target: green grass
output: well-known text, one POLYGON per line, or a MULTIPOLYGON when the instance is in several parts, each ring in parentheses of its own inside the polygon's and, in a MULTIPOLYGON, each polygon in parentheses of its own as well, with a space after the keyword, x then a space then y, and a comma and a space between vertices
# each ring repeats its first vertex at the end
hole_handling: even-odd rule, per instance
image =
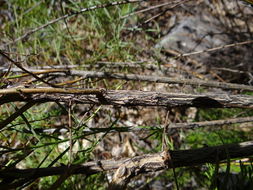
MULTIPOLYGON (((42 29, 32 35, 27 39, 23 41, 19 41, 17 45, 17 51, 21 54, 39 54, 35 58, 31 58, 29 64, 33 65, 38 59, 52 65, 62 63, 62 58, 66 56, 71 64, 82 64, 91 63, 98 60, 109 59, 112 61, 123 60, 129 60, 133 58, 130 52, 133 44, 128 41, 123 41, 121 38, 121 32, 126 24, 126 19, 120 19, 121 16, 133 10, 133 5, 123 5, 119 7, 111 7, 88 12, 66 19, 66 22, 61 21, 42 29)), ((8 22, 4 28, 6 35, 14 39, 24 34, 29 30, 37 27, 65 14, 79 11, 82 8, 100 4, 111 1, 78 1, 74 2, 70 1, 63 4, 63 11, 60 7, 60 2, 54 1, 50 3, 46 1, 40 1, 38 2, 25 0, 27 1, 11 1, 14 14, 17 19, 12 22, 8 22)))
MULTIPOLYGON (((191 148, 201 148, 205 146, 212 146, 225 144, 230 143, 237 143, 247 141, 252 139, 253 135, 252 131, 245 131, 238 128, 238 124, 233 125, 217 127, 202 128, 188 131, 185 135, 185 142, 184 146, 191 148)), ((245 166, 243 164, 238 166, 229 160, 229 165, 226 163, 222 165, 217 166, 214 164, 206 164, 206 171, 193 170, 196 177, 195 179, 203 179, 197 183, 207 188, 213 189, 217 189, 217 183, 216 183, 218 172, 226 172, 227 169, 229 174, 233 172, 239 175, 240 180, 239 181, 244 184, 245 179, 251 179, 252 174, 251 165, 245 166), (241 175, 248 176, 244 178, 240 178, 241 175), (241 168, 247 167, 246 171, 241 168)), ((253 116, 252 110, 238 109, 229 109, 227 108, 223 109, 213 109, 200 109, 197 114, 196 121, 207 121, 223 119, 237 117, 242 117, 253 116)), ((243 187, 243 184, 239 186, 243 187)))

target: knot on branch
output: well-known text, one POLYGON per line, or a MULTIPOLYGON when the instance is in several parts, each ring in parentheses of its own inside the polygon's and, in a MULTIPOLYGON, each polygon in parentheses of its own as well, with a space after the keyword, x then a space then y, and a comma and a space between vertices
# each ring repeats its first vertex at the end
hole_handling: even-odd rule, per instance
POLYGON ((163 151, 161 154, 161 156, 164 162, 165 167, 168 168, 172 167, 172 159, 169 151, 163 151))

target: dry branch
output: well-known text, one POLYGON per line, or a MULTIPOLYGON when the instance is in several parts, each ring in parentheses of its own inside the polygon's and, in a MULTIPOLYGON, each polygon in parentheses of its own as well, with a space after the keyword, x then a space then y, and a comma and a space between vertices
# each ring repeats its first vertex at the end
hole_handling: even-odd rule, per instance
MULTIPOLYGON (((108 68, 112 69, 117 68, 137 68, 151 70, 156 70, 169 71, 169 68, 165 67, 162 65, 158 65, 150 63, 147 63, 143 61, 127 62, 116 62, 102 61, 98 61, 98 62, 91 64, 78 65, 79 70, 81 68, 89 69, 92 68, 96 68, 100 69, 104 67, 104 68, 108 68)), ((49 73, 51 71, 49 70, 55 69, 55 72, 58 68, 60 73, 61 72, 73 69, 78 67, 74 65, 55 65, 53 66, 47 66, 33 67, 25 68, 31 72, 36 72, 40 73, 41 72, 45 72, 49 73)), ((11 72, 22 72, 22 70, 18 68, 13 68, 12 67, 11 72)), ((3 72, 7 72, 8 70, 8 68, 0 66, 0 70, 3 72)))
MULTIPOLYGON (((79 76, 85 78, 89 78, 110 79, 117 79, 131 81, 155 82, 158 83, 179 84, 184 85, 190 85, 198 87, 204 86, 205 87, 210 87, 226 89, 231 90, 238 90, 253 91, 253 86, 238 84, 232 83, 228 83, 211 81, 207 81, 196 79, 182 79, 166 77, 152 76, 143 75, 129 74, 114 73, 104 72, 88 71, 70 70, 66 68, 67 69, 57 70, 52 70, 51 75, 55 76, 59 76, 63 75, 60 73, 66 73, 66 75, 71 76, 79 76)), ((39 70, 33 69, 30 71, 35 72, 46 72, 43 70, 39 70)))
POLYGON ((252 44, 253 42, 253 40, 246 40, 248 41, 239 42, 225 45, 212 48, 198 51, 194 52, 186 53, 177 55, 179 56, 177 57, 184 57, 193 55, 200 54, 207 52, 211 52, 227 48, 229 48, 243 45, 252 44))
MULTIPOLYGON (((216 127, 226 125, 231 125, 236 124, 253 122, 253 117, 240 117, 238 118, 227 119, 221 120, 203 121, 199 122, 179 123, 171 123, 170 122, 169 127, 165 128, 167 129, 166 133, 170 133, 171 128, 172 129, 192 129, 204 127, 216 127)), ((126 126, 122 127, 114 127, 110 128, 106 127, 94 128, 87 128, 81 133, 86 136, 95 134, 100 133, 108 133, 129 132, 139 132, 150 131, 150 129, 162 129, 163 126, 153 126, 148 128, 144 128, 139 126, 126 126)), ((47 129, 33 129, 37 132, 35 133, 55 134, 59 133, 64 134, 70 131, 66 127, 62 126, 60 127, 47 129)), ((30 132, 28 131, 24 131, 28 133, 30 132)))
POLYGON ((226 107, 249 108, 253 108, 253 96, 245 95, 233 95, 222 93, 223 94, 216 93, 218 94, 195 94, 173 93, 163 93, 151 91, 122 90, 110 90, 106 91, 102 89, 70 89, 48 88, 11 88, 9 89, 4 89, 0 90, 0 105, 6 103, 18 101, 27 102, 31 101, 38 102, 51 102, 49 101, 68 102, 86 104, 108 105, 127 106, 154 106, 177 107, 195 107, 218 108, 226 107))
POLYGON ((81 76, 85 78, 99 78, 118 79, 134 81, 143 81, 160 83, 177 84, 186 85, 190 85, 200 87, 200 86, 211 87, 226 89, 235 90, 242 90, 253 91, 253 87, 252 86, 237 84, 230 83, 226 83, 211 81, 198 80, 186 79, 181 79, 165 77, 153 76, 142 75, 130 74, 110 73, 106 72, 82 71, 73 70, 68 74, 79 76, 81 76))
POLYGON ((228 158, 233 159, 235 158, 253 156, 253 141, 243 142, 243 143, 223 145, 222 146, 206 147, 197 149, 187 150, 180 150, 176 151, 164 152, 153 154, 148 154, 131 158, 116 160, 105 160, 88 162, 81 165, 62 166, 58 167, 45 168, 23 169, 5 169, 0 171, 0 178, 5 179, 19 179, 26 178, 33 179, 46 176, 59 175, 63 174, 67 172, 70 174, 79 174, 90 175, 101 172, 118 169, 117 170, 114 175, 113 182, 113 186, 121 185, 120 187, 126 186, 130 179, 138 175, 143 173, 152 172, 165 169, 172 168, 171 164, 173 161, 173 167, 180 167, 200 165, 206 163, 215 163, 223 161, 228 158))
POLYGON ((10 58, 6 53, 1 50, 0 51, 0 55, 1 55, 17 67, 29 75, 33 76, 33 77, 39 81, 40 81, 52 87, 58 87, 56 86, 55 85, 48 82, 39 77, 35 74, 26 69, 20 64, 22 62, 17 62, 10 58))
POLYGON ((205 127, 219 126, 226 125, 237 124, 242 123, 253 122, 253 117, 240 117, 238 118, 227 119, 221 120, 205 121, 199 122, 181 123, 170 123, 169 128, 168 126, 167 130, 172 129, 181 129, 179 128, 186 129, 192 129, 196 128, 205 127))

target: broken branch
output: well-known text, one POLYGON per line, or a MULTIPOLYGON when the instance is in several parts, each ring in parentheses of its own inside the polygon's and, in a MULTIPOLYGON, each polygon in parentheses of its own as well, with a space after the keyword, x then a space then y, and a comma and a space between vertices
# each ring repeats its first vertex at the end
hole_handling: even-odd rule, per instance
POLYGON ((27 102, 31 101, 38 102, 48 102, 52 101, 65 102, 69 102, 70 100, 74 103, 88 104, 107 105, 130 106, 148 106, 181 107, 194 107, 217 108, 229 107, 240 108, 253 108, 253 96, 245 95, 233 95, 222 93, 195 94, 173 93, 166 93, 150 91, 122 90, 110 90, 106 91, 102 89, 77 89, 69 88, 71 89, 48 88, 11 88, 9 89, 4 89, 0 90, 0 105, 6 103, 17 101, 27 102))
MULTIPOLYGON (((20 169, 2 169, 0 172, 0 178, 5 179, 16 179, 29 178, 31 179, 55 175, 60 175, 66 172, 66 171, 70 171, 71 175, 76 174, 80 174, 91 175, 100 172, 108 171, 117 169, 113 177, 112 186, 125 186, 130 179, 142 173, 152 172, 165 169, 172 168, 168 159, 166 156, 167 152, 165 150, 164 152, 152 154, 148 154, 131 158, 122 159, 118 160, 105 160, 88 162, 81 165, 75 165, 44 168, 20 169)), ((253 141, 249 141, 247 142, 209 147, 207 147, 189 150, 182 150, 170 151, 171 159, 175 168, 180 167, 200 165, 206 163, 215 163, 218 161, 220 162, 225 160, 229 157, 231 159, 250 156, 253 154, 253 141)))

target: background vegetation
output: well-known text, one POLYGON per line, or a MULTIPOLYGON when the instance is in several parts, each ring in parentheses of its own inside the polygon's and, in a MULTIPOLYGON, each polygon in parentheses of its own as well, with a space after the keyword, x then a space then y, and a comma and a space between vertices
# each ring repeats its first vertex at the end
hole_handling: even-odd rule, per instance
MULTIPOLYGON (((32 69, 53 68, 95 71, 164 76, 179 78, 210 80, 222 82, 230 82, 251 85, 252 75, 252 61, 245 57, 252 57, 252 42, 242 46, 227 48, 220 47, 218 51, 212 52, 207 55, 203 52, 197 55, 181 58, 176 55, 187 52, 180 52, 172 47, 169 49, 157 47, 158 43, 188 16, 194 16, 201 11, 203 15, 210 14, 219 19, 223 24, 219 34, 206 34, 212 38, 217 35, 224 36, 229 40, 223 45, 252 40, 253 23, 249 21, 253 16, 253 9, 247 5, 235 0, 220 1, 202 0, 176 3, 148 10, 132 15, 127 15, 168 1, 147 1, 139 3, 128 3, 121 5, 97 9, 74 15, 55 23, 42 28, 20 40, 15 40, 37 27, 49 22, 64 15, 77 12, 84 8, 100 5, 112 2, 111 0, 63 0, 59 1, 37 0, 2 0, 0 4, 0 42, 1 50, 7 53, 13 60, 21 62, 23 67, 32 69)), ((168 147, 173 150, 188 149, 248 141, 252 139, 252 123, 207 127, 191 130, 180 129, 171 131, 166 138, 162 128, 170 123, 176 123, 204 121, 253 116, 253 111, 249 109, 233 108, 215 108, 209 109, 195 108, 123 107, 99 105, 82 105, 58 103, 53 102, 37 104, 23 113, 9 124, 0 128, 0 169, 13 168, 39 168, 84 163, 91 160, 116 159, 163 151, 165 139, 168 147), (99 128, 129 127, 133 126, 142 129, 148 129, 141 132, 110 132, 100 133, 99 128)), ((229 160, 225 163, 218 165, 207 164, 196 167, 175 169, 176 177, 172 170, 168 170, 139 176, 129 184, 129 188, 140 189, 164 189, 176 189, 176 180, 180 189, 229 189, 232 182, 236 182, 238 188, 252 179, 252 165, 249 157, 246 162, 229 160), (222 176, 234 175, 237 180, 226 181, 222 184, 222 176), (222 185, 217 184, 220 179, 222 185)), ((110 79, 84 78, 78 76, 56 77, 42 73, 41 77, 64 88, 101 88, 113 90, 148 90, 187 93, 197 93, 224 92, 216 89, 178 85, 110 79)), ((23 182, 19 180, 12 184, 15 188, 44 189, 50 188, 71 189, 105 189, 112 176, 110 172, 104 172, 87 177, 83 175, 73 175, 61 181, 57 175, 23 182)), ((37 87, 46 86, 40 81, 36 81, 30 76, 25 76, 16 72, 14 66, 2 56, 0 62, 1 88, 6 89, 21 86, 37 87), (10 68, 10 73, 3 70, 10 68)), ((21 102, 15 102, 0 105, 0 122, 4 121, 25 104, 21 102)), ((227 90, 231 94, 236 94, 241 92, 234 90, 227 90)), ((8 181, 2 180, 1 185, 8 184, 8 181)), ((253 94, 247 91, 248 96, 253 94)))

